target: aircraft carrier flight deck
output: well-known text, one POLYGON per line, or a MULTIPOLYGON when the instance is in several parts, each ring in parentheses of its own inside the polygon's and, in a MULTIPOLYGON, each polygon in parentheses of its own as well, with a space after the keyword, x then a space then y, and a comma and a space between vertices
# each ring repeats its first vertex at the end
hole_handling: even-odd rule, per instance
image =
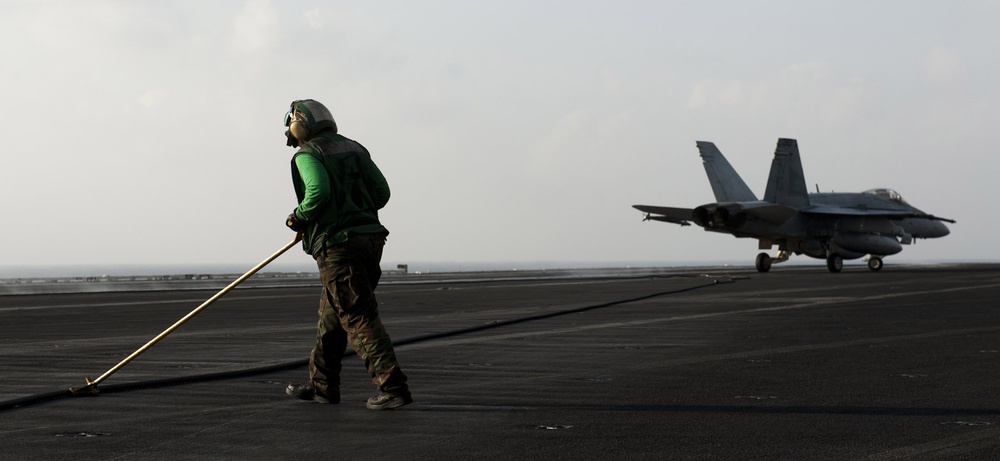
POLYGON ((839 460, 1000 459, 1000 264, 921 265, 890 265, 878 273, 853 265, 834 275, 824 267, 781 267, 763 275, 750 268, 683 268, 667 270, 454 275, 445 276, 387 275, 377 291, 382 319, 396 343, 400 364, 408 376, 415 403, 394 411, 370 412, 363 403, 375 391, 359 358, 345 356, 340 405, 325 405, 286 397, 284 386, 307 378, 305 362, 314 341, 319 285, 307 277, 297 283, 260 283, 232 291, 102 383, 98 395, 32 400, 32 396, 55 394, 100 375, 222 288, 208 285, 143 290, 7 294, 0 299, 0 460, 86 459, 119 460, 375 459, 384 460, 476 459, 493 460, 612 459, 635 460, 782 459, 839 460))

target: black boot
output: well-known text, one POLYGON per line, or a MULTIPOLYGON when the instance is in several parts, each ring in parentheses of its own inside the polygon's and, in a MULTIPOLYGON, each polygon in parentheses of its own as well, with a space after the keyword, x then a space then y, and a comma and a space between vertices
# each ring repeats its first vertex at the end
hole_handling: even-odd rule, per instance
POLYGON ((304 400, 312 400, 319 403, 330 404, 336 404, 340 402, 339 390, 329 391, 324 392, 315 388, 313 382, 309 382, 304 384, 289 384, 286 388, 286 394, 304 400))
POLYGON ((392 393, 384 392, 372 397, 367 400, 367 408, 371 410, 387 410, 397 408, 409 404, 413 402, 411 394, 407 391, 403 393, 392 393))

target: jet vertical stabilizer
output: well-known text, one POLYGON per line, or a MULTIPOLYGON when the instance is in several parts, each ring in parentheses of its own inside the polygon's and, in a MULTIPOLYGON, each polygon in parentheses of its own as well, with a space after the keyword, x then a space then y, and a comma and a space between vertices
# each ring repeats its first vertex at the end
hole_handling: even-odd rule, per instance
POLYGON ((706 172, 717 201, 722 202, 745 202, 758 201, 757 198, 715 145, 711 142, 696 141, 706 172))
POLYGON ((771 168, 764 199, 768 202, 785 205, 795 208, 804 208, 810 206, 810 202, 796 140, 792 139, 780 138, 778 142, 771 168))

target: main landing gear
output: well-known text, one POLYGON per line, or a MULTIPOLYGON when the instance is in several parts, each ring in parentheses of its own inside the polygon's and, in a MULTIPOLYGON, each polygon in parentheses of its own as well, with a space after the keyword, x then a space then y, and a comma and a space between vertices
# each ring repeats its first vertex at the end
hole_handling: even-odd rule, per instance
MULTIPOLYGON (((790 256, 789 252, 779 250, 776 256, 772 258, 766 253, 759 253, 756 258, 755 262, 755 266, 758 272, 765 273, 769 271, 772 265, 783 262, 788 260, 790 256)), ((838 273, 842 271, 843 267, 843 259, 838 253, 830 253, 826 259, 828 270, 832 273, 838 273)), ((866 258, 867 265, 870 270, 875 272, 880 271, 883 267, 883 261, 881 256, 871 255, 866 258)))
POLYGON ((767 253, 761 253, 757 255, 755 262, 755 266, 758 272, 764 273, 769 271, 772 265, 786 261, 790 258, 790 253, 785 251, 779 250, 774 258, 770 257, 767 253))
POLYGON ((758 272, 765 273, 769 271, 771 267, 772 263, 771 257, 766 253, 761 253, 756 256, 755 265, 758 272))
POLYGON ((832 273, 838 273, 842 271, 843 267, 843 260, 841 256, 835 253, 832 253, 827 258, 827 264, 828 270, 832 273))

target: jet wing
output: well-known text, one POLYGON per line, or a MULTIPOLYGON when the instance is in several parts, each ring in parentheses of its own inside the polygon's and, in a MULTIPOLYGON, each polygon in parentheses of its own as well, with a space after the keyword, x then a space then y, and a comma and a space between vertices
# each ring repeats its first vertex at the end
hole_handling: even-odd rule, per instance
POLYGON ((800 210, 802 213, 809 214, 836 216, 869 217, 880 217, 890 219, 917 218, 924 218, 932 220, 937 220, 952 223, 956 222, 950 219, 938 217, 917 211, 897 210, 861 209, 857 208, 829 206, 820 206, 813 206, 800 210))
POLYGON ((689 226, 693 215, 693 209, 668 207, 641 205, 633 205, 633 207, 645 213, 644 220, 654 220, 678 224, 682 226, 689 226))

